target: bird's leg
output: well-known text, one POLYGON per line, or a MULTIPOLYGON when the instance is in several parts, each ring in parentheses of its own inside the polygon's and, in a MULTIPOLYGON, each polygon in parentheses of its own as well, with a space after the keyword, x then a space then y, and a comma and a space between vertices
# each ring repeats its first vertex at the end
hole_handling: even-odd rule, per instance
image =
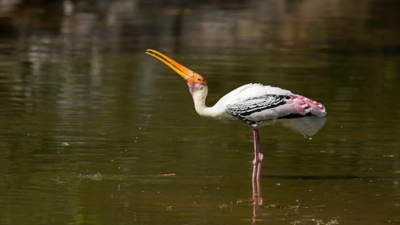
POLYGON ((259 179, 261 171, 262 164, 263 158, 264 158, 262 153, 259 135, 258 129, 257 127, 253 127, 254 148, 254 152, 255 156, 253 163, 253 174, 252 179, 259 179))
POLYGON ((256 219, 258 212, 258 211, 263 204, 263 202, 261 190, 260 183, 258 179, 257 180, 253 180, 252 184, 253 190, 253 209, 252 224, 255 224, 257 220, 256 219))
POLYGON ((257 140, 256 136, 257 136, 258 129, 253 127, 253 131, 254 147, 254 152, 253 169, 252 180, 254 181, 256 179, 258 166, 258 153, 257 140))
POLYGON ((258 160, 257 177, 257 181, 260 178, 261 170, 264 157, 262 151, 259 135, 257 130, 257 139, 258 145, 257 143, 258 149, 258 160))
POLYGON ((259 180, 254 180, 252 181, 253 195, 253 200, 255 205, 259 206, 263 204, 263 202, 261 188, 259 180))

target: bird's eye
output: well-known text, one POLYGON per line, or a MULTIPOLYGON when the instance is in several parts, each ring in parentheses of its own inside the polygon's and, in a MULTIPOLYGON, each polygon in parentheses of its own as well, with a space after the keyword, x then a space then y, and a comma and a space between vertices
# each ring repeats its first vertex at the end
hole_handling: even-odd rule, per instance
POLYGON ((199 81, 201 81, 201 79, 199 78, 196 79, 199 81))

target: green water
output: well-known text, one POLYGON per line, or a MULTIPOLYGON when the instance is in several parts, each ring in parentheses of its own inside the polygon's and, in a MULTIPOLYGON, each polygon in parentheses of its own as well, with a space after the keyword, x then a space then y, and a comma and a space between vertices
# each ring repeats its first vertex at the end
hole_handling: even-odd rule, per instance
POLYGON ((132 1, 75 1, 45 2, 0 0, 0 225, 39 224, 286 224, 400 224, 400 105, 397 98, 400 81, 400 31, 398 27, 400 5, 395 0, 343 1, 260 1, 231 1, 227 3, 191 1, 184 2, 132 1), (159 50, 205 77, 209 86, 208 105, 212 105, 226 93, 243 84, 253 82, 278 86, 322 102, 328 110, 327 121, 324 127, 310 140, 277 124, 262 128, 260 132, 265 158, 259 186, 258 201, 254 202, 252 178, 253 143, 251 128, 239 122, 222 122, 200 117, 196 114, 191 97, 184 80, 160 62, 144 53, 147 48, 159 50))

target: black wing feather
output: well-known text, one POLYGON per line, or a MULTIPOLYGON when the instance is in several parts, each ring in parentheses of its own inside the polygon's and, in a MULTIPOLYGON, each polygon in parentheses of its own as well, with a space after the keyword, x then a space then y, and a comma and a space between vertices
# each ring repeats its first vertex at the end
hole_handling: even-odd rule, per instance
POLYGON ((227 113, 246 123, 250 124, 254 124, 258 122, 260 121, 252 121, 245 118, 245 117, 257 112, 259 112, 268 109, 274 108, 278 106, 282 105, 286 103, 285 99, 289 96, 279 95, 268 95, 257 98, 249 99, 244 101, 233 104, 231 104, 227 105, 227 113))

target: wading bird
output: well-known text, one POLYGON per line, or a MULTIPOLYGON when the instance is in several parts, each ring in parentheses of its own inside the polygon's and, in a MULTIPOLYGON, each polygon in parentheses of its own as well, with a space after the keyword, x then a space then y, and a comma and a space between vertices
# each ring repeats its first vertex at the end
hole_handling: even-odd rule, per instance
POLYGON ((252 180, 259 180, 263 158, 259 135, 259 127, 279 121, 285 126, 290 128, 306 136, 312 136, 324 125, 325 121, 326 110, 323 105, 315 101, 281 88, 251 83, 239 87, 224 96, 212 107, 205 106, 205 100, 208 93, 208 87, 205 79, 200 75, 183 66, 160 52, 150 49, 145 53, 156 58, 164 63, 186 80, 193 99, 196 112, 201 116, 224 120, 227 119, 237 119, 252 126, 254 142, 254 151, 255 157, 253 161, 253 171, 252 180))

